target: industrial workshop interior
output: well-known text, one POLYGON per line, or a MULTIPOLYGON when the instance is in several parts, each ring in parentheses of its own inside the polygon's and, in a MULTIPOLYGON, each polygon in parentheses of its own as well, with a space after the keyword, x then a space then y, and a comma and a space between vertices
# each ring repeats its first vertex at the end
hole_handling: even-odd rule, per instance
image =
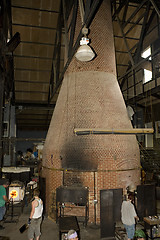
POLYGON ((122 202, 126 200, 129 193, 134 194, 134 205, 139 220, 135 223, 136 230, 143 230, 146 239, 160 239, 160 0, 0 0, 0 153, 0 185, 9 182, 6 192, 9 202, 6 206, 6 212, 1 222, 0 239, 5 240, 21 240, 28 239, 28 221, 32 207, 35 191, 39 190, 43 205, 43 218, 41 226, 41 240, 68 239, 68 231, 74 229, 81 240, 114 239, 128 240, 126 231, 121 218, 121 210, 122 202), (25 232, 20 231, 22 226, 26 226, 25 232))

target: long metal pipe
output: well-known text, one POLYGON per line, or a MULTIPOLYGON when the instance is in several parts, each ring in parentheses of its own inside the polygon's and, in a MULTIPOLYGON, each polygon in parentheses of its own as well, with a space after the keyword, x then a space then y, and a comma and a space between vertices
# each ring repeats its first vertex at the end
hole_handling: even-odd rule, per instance
POLYGON ((75 128, 74 131, 75 134, 77 135, 81 135, 98 134, 151 134, 155 131, 154 130, 153 128, 141 128, 137 129, 139 128, 127 129, 88 129, 84 128, 80 129, 81 128, 75 128))

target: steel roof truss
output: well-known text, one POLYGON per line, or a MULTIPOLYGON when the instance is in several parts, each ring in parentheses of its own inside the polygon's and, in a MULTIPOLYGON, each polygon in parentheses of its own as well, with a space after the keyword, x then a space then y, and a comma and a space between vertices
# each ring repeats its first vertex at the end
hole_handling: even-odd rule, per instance
POLYGON ((89 27, 93 19, 94 14, 95 14, 97 10, 98 12, 98 6, 100 2, 100 0, 94 0, 92 3, 91 8, 88 14, 88 16, 86 16, 86 20, 82 26, 82 27, 76 40, 74 46, 73 46, 71 55, 67 60, 62 72, 58 81, 56 88, 55 88, 51 97, 51 100, 59 88, 63 80, 64 74, 66 71, 73 57, 79 46, 79 43, 82 36, 82 29, 84 26, 89 27))
POLYGON ((152 4, 154 8, 157 13, 157 14, 159 17, 160 19, 160 11, 159 7, 158 7, 156 2, 154 0, 150 0, 150 1, 152 4))
POLYGON ((117 13, 118 15, 122 9, 125 5, 128 5, 128 0, 126 0, 124 1, 119 3, 121 4, 117 4, 120 6, 116 9, 116 1, 114 1, 114 6, 115 10, 114 8, 114 13, 112 17, 112 21, 114 21, 116 17, 117 13))
POLYGON ((76 20, 78 7, 78 2, 76 1, 75 0, 73 8, 73 12, 71 22, 71 27, 69 41, 68 56, 70 57, 72 53, 73 46, 73 42, 75 33, 76 20))
POLYGON ((132 14, 124 24, 122 27, 125 28, 125 27, 129 22, 130 24, 131 19, 135 17, 135 16, 143 6, 148 0, 143 0, 141 3, 141 5, 140 3, 132 14))
POLYGON ((134 61, 130 52, 129 47, 127 41, 125 37, 125 34, 124 34, 122 26, 119 18, 117 14, 116 18, 117 17, 118 22, 121 32, 121 33, 123 37, 124 42, 129 56, 130 60, 132 64, 133 65, 134 65, 134 61))
POLYGON ((57 27, 55 42, 55 46, 53 54, 53 58, 51 70, 50 83, 48 91, 48 104, 50 103, 51 97, 50 97, 53 93, 53 91, 57 83, 59 78, 60 68, 60 63, 61 49, 61 45, 62 27, 62 22, 63 20, 61 16, 62 14, 61 15, 62 10, 62 6, 60 6, 60 13, 58 18, 57 27))
POLYGON ((139 40, 136 52, 135 58, 135 62, 137 63, 140 57, 142 46, 145 34, 145 30, 148 17, 149 16, 150 2, 148 2, 147 5, 147 10, 146 10, 144 18, 142 27, 140 36, 140 40, 139 40))

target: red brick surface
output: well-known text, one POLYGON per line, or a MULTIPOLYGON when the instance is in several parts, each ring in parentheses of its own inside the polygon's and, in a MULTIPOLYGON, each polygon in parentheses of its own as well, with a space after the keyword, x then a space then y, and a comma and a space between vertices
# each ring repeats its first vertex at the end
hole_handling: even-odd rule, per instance
POLYGON ((100 189, 121 188, 125 190, 128 185, 132 184, 136 185, 140 184, 139 155, 139 150, 135 136, 131 135, 92 135, 76 136, 73 132, 74 128, 92 128, 117 129, 130 129, 132 128, 118 83, 116 77, 114 50, 111 21, 111 16, 109 6, 107 5, 109 1, 104 1, 90 28, 91 33, 92 43, 97 55, 95 60, 89 63, 82 63, 78 62, 74 59, 65 75, 58 99, 47 136, 43 152, 43 175, 47 180, 47 210, 49 214, 55 212, 55 192, 57 187, 64 184, 66 186, 84 186, 89 188, 89 221, 93 223, 95 214, 94 211, 94 199, 99 200, 96 209, 97 223, 100 219, 100 189))
MULTIPOLYGON (((110 4, 107 0, 102 3, 100 8, 95 17, 89 28, 89 32, 88 37, 90 40, 90 44, 88 44, 92 47, 96 54, 96 58, 95 59, 91 61, 86 63, 78 61, 74 57, 68 69, 68 72, 87 71, 102 71, 109 72, 115 75, 116 75, 116 70, 114 42, 113 37, 112 20, 111 15, 110 4)), ((75 31, 75 38, 76 40, 79 33, 82 26, 80 16, 78 15, 77 19, 77 23, 75 31)))

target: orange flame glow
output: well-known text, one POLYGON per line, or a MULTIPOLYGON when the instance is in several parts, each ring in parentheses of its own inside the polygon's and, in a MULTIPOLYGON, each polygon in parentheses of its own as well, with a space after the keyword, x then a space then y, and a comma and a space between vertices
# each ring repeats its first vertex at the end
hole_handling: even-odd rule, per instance
POLYGON ((16 190, 12 190, 10 193, 11 198, 16 198, 18 196, 18 192, 16 190))

